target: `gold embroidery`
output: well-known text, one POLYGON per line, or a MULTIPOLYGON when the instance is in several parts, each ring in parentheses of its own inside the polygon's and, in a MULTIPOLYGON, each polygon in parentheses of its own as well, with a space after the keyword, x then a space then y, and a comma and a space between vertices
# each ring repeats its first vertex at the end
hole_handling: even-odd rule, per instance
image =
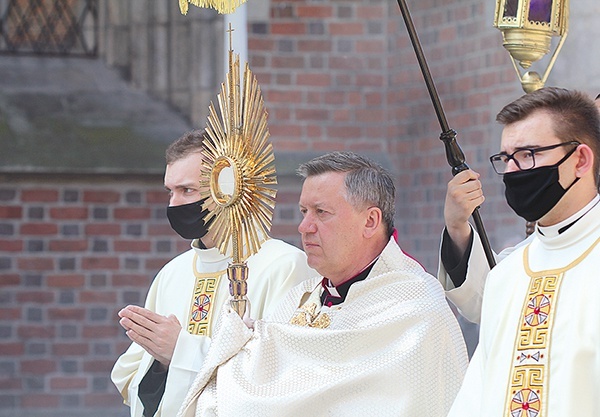
POLYGON ((551 344, 551 335, 560 285, 566 271, 574 267, 584 259, 600 241, 598 238, 582 255, 565 267, 559 269, 534 272, 529 267, 528 259, 529 245, 524 249, 523 258, 525 270, 530 278, 530 282, 528 292, 522 308, 520 327, 515 342, 512 368, 509 388, 506 398, 506 417, 528 417, 532 415, 543 417, 547 415, 547 404, 548 374, 547 369, 551 344))
POLYGON ((209 336, 211 335, 211 326, 214 298, 219 283, 222 275, 226 273, 226 270, 208 273, 199 273, 196 268, 198 255, 196 253, 193 259, 193 270, 196 278, 196 282, 191 304, 187 329, 190 334, 209 336))
POLYGON ((325 313, 318 313, 317 310, 318 307, 316 303, 307 303, 300 307, 288 323, 299 326, 319 328, 323 329, 329 327, 331 321, 329 315, 325 313))

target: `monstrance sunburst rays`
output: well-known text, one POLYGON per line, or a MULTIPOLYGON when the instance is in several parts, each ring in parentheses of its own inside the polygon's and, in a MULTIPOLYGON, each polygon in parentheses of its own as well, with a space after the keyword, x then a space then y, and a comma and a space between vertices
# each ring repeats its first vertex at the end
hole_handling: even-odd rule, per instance
POLYGON ((188 3, 192 4, 199 7, 203 7, 212 8, 218 11, 218 13, 224 14, 229 13, 233 13, 237 7, 238 7, 247 0, 179 0, 180 10, 182 14, 186 15, 188 10, 188 3))
POLYGON ((274 157, 267 124, 267 116, 258 82, 246 64, 244 73, 243 94, 241 94, 239 80, 239 57, 229 50, 229 71, 218 95, 219 114, 213 103, 210 104, 206 130, 209 140, 205 141, 206 148, 200 184, 202 198, 206 198, 205 206, 210 210, 206 220, 211 222, 209 228, 217 248, 224 254, 231 254, 234 264, 243 263, 251 255, 256 253, 267 236, 270 229, 275 200, 276 190, 267 187, 277 183, 275 174, 274 157))

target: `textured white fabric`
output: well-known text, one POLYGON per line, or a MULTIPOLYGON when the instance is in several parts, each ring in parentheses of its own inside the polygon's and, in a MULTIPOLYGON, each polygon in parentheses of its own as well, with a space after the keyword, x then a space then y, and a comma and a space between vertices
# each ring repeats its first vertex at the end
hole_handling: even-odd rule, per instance
POLYGON ((330 307, 321 307, 320 311, 331 319, 328 328, 301 327, 289 323, 296 310, 319 284, 320 278, 309 280, 294 288, 279 309, 265 320, 256 321, 254 334, 239 336, 241 320, 233 314, 223 314, 218 336, 222 344, 213 343, 208 354, 212 368, 207 360, 185 401, 178 416, 254 416, 258 417, 281 416, 445 416, 461 382, 467 363, 466 351, 458 325, 445 300, 442 288, 417 262, 405 256, 392 238, 366 279, 352 285, 344 303, 330 307), (223 363, 216 370, 213 365, 223 363))
MULTIPOLYGON (((198 255, 196 269, 201 273, 221 271, 227 268, 230 258, 221 255, 217 249, 199 250, 192 241, 192 249, 175 258, 162 268, 153 281, 146 300, 145 307, 159 314, 167 316, 174 313, 183 327, 180 333, 169 370, 164 395, 155 416, 171 417, 175 415, 202 364, 211 343, 211 337, 189 334, 186 330, 196 280, 192 266, 194 255, 198 255)), ((279 240, 269 239, 262 246, 259 252, 247 260, 249 270, 248 288, 252 317, 259 318, 272 311, 290 289, 300 282, 317 274, 307 265, 305 254, 298 249, 279 240)), ((131 407, 131 416, 142 417, 143 407, 138 397, 139 384, 153 362, 153 357, 137 344, 132 343, 129 348, 117 361, 112 371, 111 378, 123 396, 124 402, 131 407)), ((218 315, 229 296, 229 282, 226 275, 221 278, 212 308, 214 309, 212 324, 214 335, 214 327, 218 315)))
MULTIPOLYGON (((550 347, 547 394, 548 401, 545 417, 600 416, 600 397, 597 392, 600 381, 600 305, 596 298, 600 291, 600 280, 598 274, 600 267, 600 244, 579 264, 565 273, 557 298, 553 300, 555 312, 552 334, 548 342, 550 347)), ((519 247, 490 272, 484 294, 480 339, 463 384, 449 415, 453 417, 496 417, 505 416, 505 404, 512 365, 515 340, 521 325, 521 313, 531 279, 526 275, 523 264, 523 247, 519 247)), ((534 271, 546 271, 564 267, 574 261, 600 237, 600 205, 598 205, 566 231, 559 235, 544 227, 545 236, 536 231, 529 247, 529 266, 534 271)))

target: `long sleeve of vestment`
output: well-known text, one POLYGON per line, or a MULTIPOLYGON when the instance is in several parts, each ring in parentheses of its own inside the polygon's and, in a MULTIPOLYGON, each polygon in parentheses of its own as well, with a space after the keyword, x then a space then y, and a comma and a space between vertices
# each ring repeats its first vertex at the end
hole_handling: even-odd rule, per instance
MULTIPOLYGON (((457 308, 462 316, 474 323, 480 323, 481 305, 486 277, 490 270, 480 237, 472 227, 472 245, 470 249, 470 256, 466 259, 461 259, 457 264, 466 262, 466 266, 461 266, 467 271, 463 282, 461 286, 456 287, 442 260, 442 246, 450 244, 443 240, 449 238, 446 232, 442 234, 442 241, 440 248, 439 268, 437 277, 446 291, 446 296, 457 308)), ((460 266, 452 265, 453 269, 461 269, 460 266)))

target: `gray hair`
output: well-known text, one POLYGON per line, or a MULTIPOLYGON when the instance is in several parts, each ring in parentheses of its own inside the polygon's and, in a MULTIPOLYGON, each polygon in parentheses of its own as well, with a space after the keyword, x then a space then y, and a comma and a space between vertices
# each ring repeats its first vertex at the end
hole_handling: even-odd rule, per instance
POLYGON ((370 206, 377 206, 381 211, 383 220, 388 236, 392 234, 394 226, 395 204, 395 187, 391 175, 382 167, 373 161, 351 152, 331 152, 300 165, 297 171, 298 175, 305 179, 311 176, 315 176, 330 172, 336 172, 347 173, 345 179, 346 199, 355 209, 363 209, 370 206))

